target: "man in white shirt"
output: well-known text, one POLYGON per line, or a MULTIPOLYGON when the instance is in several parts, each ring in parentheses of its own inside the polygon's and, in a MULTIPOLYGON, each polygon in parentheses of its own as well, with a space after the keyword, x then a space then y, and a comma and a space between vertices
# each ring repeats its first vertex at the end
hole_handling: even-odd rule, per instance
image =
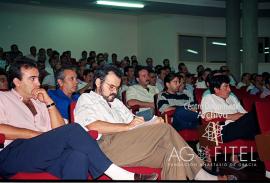
POLYGON ((146 67, 142 67, 138 68, 135 74, 136 79, 138 83, 138 84, 128 87, 126 95, 128 107, 129 106, 131 107, 137 105, 140 107, 139 114, 137 115, 143 116, 145 120, 149 120, 153 117, 154 105, 154 95, 158 93, 159 91, 157 87, 149 85, 150 82, 149 73, 146 67))
POLYGON ((163 91, 164 87, 164 79, 167 74, 166 69, 166 67, 163 67, 157 71, 158 78, 157 79, 156 85, 159 91, 163 91))
POLYGON ((77 123, 65 125, 63 119, 52 100, 44 89, 40 88, 39 76, 39 72, 35 63, 25 58, 21 58, 11 66, 9 72, 9 80, 13 89, 10 91, 0 92, 0 133, 4 134, 6 139, 3 150, 0 148, 0 176, 5 180, 11 176, 19 172, 27 172, 31 173, 38 172, 48 172, 57 177, 66 180, 76 180, 87 179, 90 172, 94 180, 104 173, 114 180, 156 180, 157 174, 151 174, 148 175, 132 173, 125 170, 112 163, 103 153, 100 149, 96 141, 85 132, 80 125, 76 124, 77 123))
POLYGON ((252 85, 251 80, 250 82, 251 76, 251 74, 249 73, 243 73, 241 79, 241 81, 237 84, 236 88, 241 89, 239 88, 246 87, 246 88, 251 85, 252 85))
POLYGON ((30 49, 30 54, 26 56, 28 58, 32 60, 37 61, 37 51, 35 46, 31 46, 30 49))
POLYGON ((236 97, 230 94, 231 90, 230 89, 230 79, 225 75, 216 75, 218 76, 213 76, 209 82, 209 86, 211 93, 207 95, 203 96, 201 104, 202 116, 207 121, 211 121, 211 119, 221 117, 225 118, 225 124, 222 128, 222 136, 223 142, 226 142, 238 139, 253 139, 258 132, 258 124, 254 112, 248 112, 242 107, 240 103, 236 97))
POLYGON ((149 167, 162 168, 161 179, 166 180, 184 180, 188 178, 190 180, 207 180, 230 179, 228 176, 222 177, 213 176, 202 169, 202 161, 171 126, 163 123, 162 118, 155 118, 152 123, 147 125, 143 119, 133 115, 123 103, 116 98, 117 92, 121 83, 121 72, 117 67, 110 65, 106 65, 95 71, 95 92, 86 93, 82 94, 78 100, 74 111, 75 121, 79 123, 86 130, 97 130, 99 134, 99 138, 98 143, 103 152, 111 159, 119 165, 132 166, 145 166, 149 167), (176 153, 181 151, 181 157, 176 153))

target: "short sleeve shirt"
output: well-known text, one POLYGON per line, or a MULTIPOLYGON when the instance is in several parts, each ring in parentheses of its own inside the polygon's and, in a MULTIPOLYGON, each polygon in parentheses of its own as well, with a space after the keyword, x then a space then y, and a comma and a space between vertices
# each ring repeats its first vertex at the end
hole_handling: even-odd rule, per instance
POLYGON ((89 124, 94 122, 98 120, 105 121, 111 123, 128 123, 132 121, 134 115, 129 110, 119 99, 115 98, 113 102, 108 103, 102 96, 92 91, 89 93, 85 93, 80 96, 78 100, 75 108, 74 113, 75 122, 79 123, 84 129, 88 131, 89 130, 85 127, 89 124))
MULTIPOLYGON (((144 102, 154 102, 154 95, 160 92, 159 91, 155 86, 148 85, 148 90, 142 87, 142 86, 138 84, 129 87, 126 92, 126 99, 127 101, 133 99, 135 99, 144 102)), ((146 110, 149 108, 141 108, 140 111, 146 110)))
MULTIPOLYGON (((37 112, 38 113, 34 116, 27 106, 22 102, 23 98, 23 97, 18 94, 13 88, 11 91, 4 92, 0 92, 0 124, 5 124, 16 127, 21 128, 44 132, 51 130, 51 126, 49 113, 47 108, 46 105, 38 100, 31 99, 32 102, 37 112)), ((6 146, 7 145, 13 141, 11 140, 6 140, 4 145, 6 146)))
MULTIPOLYGON (((234 114, 239 112, 242 113, 247 113, 247 112, 242 106, 236 97, 232 95, 229 95, 229 96, 226 100, 214 94, 209 94, 202 97, 201 108, 202 115, 203 115, 209 112, 213 113, 224 114, 234 114)), ((225 124, 227 124, 232 121, 227 119, 225 124)))

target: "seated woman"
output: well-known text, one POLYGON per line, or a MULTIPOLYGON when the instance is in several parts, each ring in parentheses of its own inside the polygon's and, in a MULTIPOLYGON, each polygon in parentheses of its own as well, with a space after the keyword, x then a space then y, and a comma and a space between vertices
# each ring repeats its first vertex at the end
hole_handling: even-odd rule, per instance
POLYGON ((172 126, 178 131, 184 129, 192 129, 197 128, 198 124, 199 126, 199 121, 198 114, 195 109, 191 104, 193 101, 191 95, 193 95, 187 91, 189 90, 184 90, 185 86, 184 82, 184 78, 173 73, 170 73, 164 78, 164 82, 165 86, 164 91, 158 95, 158 102, 157 100, 158 110, 162 113, 174 109, 176 110, 174 114, 172 126))

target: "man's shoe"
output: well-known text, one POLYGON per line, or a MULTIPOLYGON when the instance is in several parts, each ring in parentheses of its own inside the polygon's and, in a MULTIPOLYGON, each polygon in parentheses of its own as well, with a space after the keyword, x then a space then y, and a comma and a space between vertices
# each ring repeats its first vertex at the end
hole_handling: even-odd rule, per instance
POLYGON ((157 180, 158 176, 158 174, 157 173, 147 174, 139 174, 135 173, 134 176, 134 180, 157 180))

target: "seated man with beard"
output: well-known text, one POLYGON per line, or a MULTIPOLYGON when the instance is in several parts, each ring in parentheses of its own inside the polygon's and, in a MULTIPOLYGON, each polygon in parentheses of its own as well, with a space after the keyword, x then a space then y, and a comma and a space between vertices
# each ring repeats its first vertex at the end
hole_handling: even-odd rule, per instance
POLYGON ((121 101, 116 98, 117 92, 121 84, 121 72, 117 67, 110 65, 105 65, 97 70, 94 77, 95 87, 95 91, 82 94, 78 100, 74 113, 75 115, 75 121, 79 123, 85 130, 97 130, 99 134, 99 138, 98 142, 101 149, 108 157, 121 166, 144 166, 156 168, 162 168, 161 177, 162 180, 213 180, 229 180, 237 178, 233 176, 215 176, 208 173, 202 168, 203 162, 188 145, 170 125, 163 123, 163 118, 157 118, 150 124, 145 123, 144 119, 133 115, 125 105, 121 101))

